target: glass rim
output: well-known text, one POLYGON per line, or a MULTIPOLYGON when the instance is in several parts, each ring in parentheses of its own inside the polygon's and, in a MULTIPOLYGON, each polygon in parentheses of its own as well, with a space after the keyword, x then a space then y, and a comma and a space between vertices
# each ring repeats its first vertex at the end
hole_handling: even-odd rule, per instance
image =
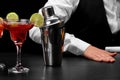
POLYGON ((22 18, 20 19, 15 21, 13 20, 4 19, 5 21, 10 22, 30 22, 30 20, 28 19, 22 18))
POLYGON ((8 24, 17 24, 22 23, 23 24, 27 24, 31 23, 29 19, 20 19, 16 21, 9 20, 5 19, 7 25, 8 24))

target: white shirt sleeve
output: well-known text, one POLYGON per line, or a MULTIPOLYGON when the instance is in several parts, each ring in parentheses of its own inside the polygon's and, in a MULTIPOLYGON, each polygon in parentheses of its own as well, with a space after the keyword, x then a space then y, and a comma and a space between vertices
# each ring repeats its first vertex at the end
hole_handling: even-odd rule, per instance
MULTIPOLYGON (((66 23, 69 19, 72 13, 74 12, 78 5, 80 0, 48 0, 48 2, 44 5, 47 6, 53 6, 54 10, 55 10, 55 14, 60 17, 63 18, 64 18, 64 20, 66 23)), ((65 33, 64 47, 64 51, 68 51, 76 55, 82 55, 84 51, 88 48, 89 45, 90 47, 90 44, 81 40, 81 39, 76 38, 73 34, 65 33)), ((41 39, 40 36, 41 38, 41 33, 39 29, 40 28, 34 27, 29 31, 29 35, 32 40, 38 43, 41 43, 41 39)), ((39 11, 40 15, 41 13, 41 8, 39 11)))
POLYGON ((77 38, 72 34, 67 33, 65 34, 64 47, 64 51, 68 51, 76 55, 82 55, 86 49, 91 45, 89 44, 88 43, 81 40, 77 38))
MULTIPOLYGON (((67 19, 68 21, 71 15, 76 9, 78 5, 80 0, 48 0, 48 2, 44 5, 45 7, 48 6, 53 6, 54 10, 56 15, 65 19, 65 22, 67 22, 67 19)), ((40 8, 39 13, 41 13, 41 9, 40 8)))

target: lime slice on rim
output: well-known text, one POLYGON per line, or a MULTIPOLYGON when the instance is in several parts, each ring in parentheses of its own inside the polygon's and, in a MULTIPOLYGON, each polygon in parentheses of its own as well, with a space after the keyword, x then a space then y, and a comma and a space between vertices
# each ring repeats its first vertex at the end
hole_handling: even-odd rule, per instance
POLYGON ((42 27, 44 24, 44 19, 42 15, 38 13, 33 13, 30 18, 30 22, 34 24, 36 28, 37 27, 42 27))
POLYGON ((4 28, 3 23, 4 21, 2 17, 0 17, 0 29, 3 29, 4 28))
POLYGON ((0 17, 0 21, 3 21, 3 19, 4 18, 0 17))
POLYGON ((19 18, 18 14, 14 12, 11 12, 7 14, 6 19, 10 21, 18 21, 19 19, 19 18))
POLYGON ((2 17, 0 17, 0 23, 4 23, 2 22, 4 21, 2 17))

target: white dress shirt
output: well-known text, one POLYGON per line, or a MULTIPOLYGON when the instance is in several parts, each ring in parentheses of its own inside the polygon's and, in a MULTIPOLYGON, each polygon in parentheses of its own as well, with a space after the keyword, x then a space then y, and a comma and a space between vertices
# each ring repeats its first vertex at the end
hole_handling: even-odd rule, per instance
MULTIPOLYGON (((71 16, 72 12, 73 14, 76 9, 80 1, 81 0, 48 0, 48 2, 43 6, 53 6, 54 10, 55 10, 55 14, 60 17, 64 18, 64 21, 67 22, 71 16)), ((90 46, 90 44, 74 36, 74 34, 70 34, 66 32, 65 34, 64 47, 64 51, 68 51, 76 55, 82 55, 86 49, 90 46)), ((108 21, 110 25, 110 27, 113 33, 117 32, 119 30, 118 28, 118 24, 116 19, 116 15, 115 11, 118 9, 115 7, 116 10, 110 11, 113 9, 109 7, 111 7, 111 3, 110 5, 109 2, 111 0, 104 0, 105 7, 106 11, 107 14, 106 14, 108 21), (114 27, 116 28, 113 28, 114 27)), ((39 28, 35 27, 34 27, 29 31, 29 35, 32 40, 38 43, 41 43, 40 37, 41 35, 39 28)), ((41 8, 39 11, 40 15, 41 13, 41 8)))
POLYGON ((102 0, 104 1, 104 5, 106 12, 107 19, 110 26, 111 31, 113 34, 119 31, 120 29, 120 22, 119 24, 120 20, 120 3, 116 0, 102 0))

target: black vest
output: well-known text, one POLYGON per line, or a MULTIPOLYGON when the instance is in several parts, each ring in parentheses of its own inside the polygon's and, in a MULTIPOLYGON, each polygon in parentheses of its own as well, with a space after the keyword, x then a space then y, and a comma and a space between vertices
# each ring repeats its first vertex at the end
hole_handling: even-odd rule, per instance
POLYGON ((112 36, 109 25, 108 24, 105 11, 104 7, 103 0, 80 0, 79 6, 78 7, 75 13, 74 12, 70 19, 66 24, 65 26, 66 28, 66 32, 73 34, 77 37, 95 46, 100 48, 104 48, 105 46, 110 45, 112 40, 112 36))

